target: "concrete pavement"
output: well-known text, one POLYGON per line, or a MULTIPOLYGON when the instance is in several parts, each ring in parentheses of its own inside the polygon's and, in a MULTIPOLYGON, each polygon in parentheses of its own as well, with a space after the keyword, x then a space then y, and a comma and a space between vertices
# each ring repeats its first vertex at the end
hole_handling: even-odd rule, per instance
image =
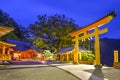
POLYGON ((75 76, 74 76, 71 74, 63 70, 59 69, 55 67, 50 66, 38 67, 36 68, 35 66, 31 68, 24 68, 26 67, 22 68, 24 67, 20 68, 15 68, 17 69, 12 68, 8 69, 0 70, 0 80, 81 80, 75 76))
MULTIPOLYGON (((80 65, 63 65, 59 66, 61 65, 57 66, 57 67, 67 71, 73 74, 83 80, 109 80, 103 77, 99 77, 95 75, 94 75, 91 73, 89 73, 83 70, 94 69, 95 69, 94 66, 94 65, 78 64, 80 65)), ((109 68, 107 67, 102 67, 105 68, 109 68)), ((53 65, 54 65, 54 64, 53 63, 53 65)))
POLYGON ((52 62, 44 62, 43 60, 43 63, 35 64, 33 66, 33 61, 32 63, 31 61, 32 64, 26 65, 10 65, 6 68, 11 68, 9 69, 14 68, 28 68, 35 67, 33 68, 38 67, 56 67, 60 69, 64 70, 74 75, 83 80, 120 80, 119 73, 120 75, 120 70, 112 68, 113 67, 104 67, 100 70, 95 69, 94 65, 79 64, 75 65, 76 64, 63 63, 65 64, 61 63, 56 62, 58 63, 54 62, 56 63, 52 62))
MULTIPOLYGON (((95 75, 94 75, 91 73, 84 71, 85 70, 91 69, 95 69, 94 66, 94 65, 79 64, 78 65, 70 64, 64 64, 60 63, 58 64, 47 64, 33 65, 9 65, 8 69, 9 67, 9 69, 12 68, 28 68, 35 67, 33 68, 38 67, 47 67, 51 66, 56 67, 71 73, 72 74, 79 78, 83 80, 109 80, 103 77, 99 77, 95 75)), ((103 67, 103 69, 108 68, 110 67, 103 67)))

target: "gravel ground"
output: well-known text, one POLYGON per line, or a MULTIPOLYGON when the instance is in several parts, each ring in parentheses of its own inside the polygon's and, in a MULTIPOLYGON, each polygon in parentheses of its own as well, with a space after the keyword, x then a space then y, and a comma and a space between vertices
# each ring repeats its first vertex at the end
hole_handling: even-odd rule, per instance
MULTIPOLYGON (((83 70, 91 73, 94 75, 98 75, 97 76, 106 78, 110 80, 120 80, 120 70, 119 69, 109 68, 105 68, 107 69, 97 70, 95 69, 83 70)), ((92 76, 92 75, 91 74, 91 76, 92 76)))
POLYGON ((14 69, 10 69, 0 70, 0 80, 81 80, 71 74, 63 70, 59 69, 55 67, 52 67, 48 66, 46 67, 32 68, 26 68, 14 69))

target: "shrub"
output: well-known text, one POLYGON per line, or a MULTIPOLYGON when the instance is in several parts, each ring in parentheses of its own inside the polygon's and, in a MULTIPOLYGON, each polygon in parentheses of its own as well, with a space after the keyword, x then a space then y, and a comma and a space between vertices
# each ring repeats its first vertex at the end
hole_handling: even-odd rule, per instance
POLYGON ((4 65, 0 65, 0 68, 6 68, 8 66, 4 65))
MULTIPOLYGON (((93 61, 95 59, 95 55, 91 53, 83 52, 82 52, 81 56, 82 60, 88 60, 93 61)), ((79 58, 80 60, 80 55, 79 58)))

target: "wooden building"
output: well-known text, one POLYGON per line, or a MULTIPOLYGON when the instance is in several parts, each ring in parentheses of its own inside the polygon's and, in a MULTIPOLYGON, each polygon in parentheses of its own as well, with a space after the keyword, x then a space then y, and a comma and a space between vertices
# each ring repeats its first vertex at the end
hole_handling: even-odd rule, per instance
POLYGON ((15 44, 11 44, 1 41, 0 42, 0 60, 5 61, 10 61, 11 60, 11 56, 9 48, 11 47, 15 47, 16 45, 15 44))
MULTIPOLYGON (((1 41, 0 42, 0 60, 4 62, 4 61, 8 61, 11 60, 11 55, 9 49, 9 47, 15 47, 17 45, 8 43, 1 41)), ((14 30, 15 29, 11 27, 1 26, 0 27, 0 37, 4 36, 5 35, 14 30)))
POLYGON ((12 44, 16 44, 16 47, 13 47, 14 51, 13 56, 13 60, 17 60, 30 59, 43 59, 43 50, 36 47, 32 42, 24 40, 14 39, 9 38, 8 37, 7 42, 12 44))
POLYGON ((4 26, 0 26, 0 37, 4 36, 5 35, 14 30, 14 28, 4 26))
MULTIPOLYGON (((74 62, 74 56, 75 48, 72 46, 68 46, 70 47, 65 47, 60 49, 56 54, 57 54, 57 59, 61 61, 62 62, 74 62)), ((80 53, 84 53, 84 52, 88 53, 88 54, 92 52, 93 51, 88 50, 84 47, 83 46, 79 46, 79 55, 80 53)), ((79 62, 81 58, 78 54, 78 56, 79 62)))

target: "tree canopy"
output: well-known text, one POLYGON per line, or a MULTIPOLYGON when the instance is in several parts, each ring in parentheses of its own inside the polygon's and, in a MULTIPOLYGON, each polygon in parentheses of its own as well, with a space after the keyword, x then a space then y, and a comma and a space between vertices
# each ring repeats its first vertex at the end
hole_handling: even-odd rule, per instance
MULTIPOLYGON (((34 44, 39 48, 50 50, 52 50, 52 52, 56 52, 58 50, 63 47, 71 46, 73 44, 71 40, 72 39, 69 35, 69 33, 77 29, 78 29, 78 25, 76 25, 74 20, 71 18, 67 17, 64 15, 54 14, 56 15, 50 16, 44 15, 40 15, 38 16, 38 20, 34 22, 36 23, 32 24, 29 24, 31 25, 27 28, 26 29, 20 25, 19 25, 6 13, 1 10, 0 11, 0 26, 4 26, 11 27, 15 28, 15 30, 4 36, 0 38, 0 40, 4 40, 8 37, 13 38, 25 39, 25 38, 29 40, 33 41, 34 44)), ((86 46, 88 45, 88 41, 84 42, 79 42, 85 45, 86 46), (85 43, 87 44, 84 44, 85 43)))
POLYGON ((69 35, 70 32, 77 29, 79 27, 73 22, 75 21, 71 18, 69 18, 64 15, 63 15, 56 14, 56 15, 51 16, 43 15, 39 15, 38 18, 38 20, 34 22, 36 23, 30 25, 27 29, 26 31, 27 35, 26 34, 27 39, 29 39, 33 41, 36 46, 40 48, 47 49, 51 50, 55 52, 55 51, 61 49, 59 48, 64 47, 72 45, 71 38, 69 35))
POLYGON ((16 29, 12 32, 0 38, 0 40, 5 40, 7 38, 5 37, 18 38, 24 38, 23 33, 22 35, 23 29, 23 27, 17 24, 13 19, 14 18, 12 18, 6 13, 1 10, 0 11, 0 26, 5 26, 3 27, 7 26, 5 27, 12 27, 16 29))

